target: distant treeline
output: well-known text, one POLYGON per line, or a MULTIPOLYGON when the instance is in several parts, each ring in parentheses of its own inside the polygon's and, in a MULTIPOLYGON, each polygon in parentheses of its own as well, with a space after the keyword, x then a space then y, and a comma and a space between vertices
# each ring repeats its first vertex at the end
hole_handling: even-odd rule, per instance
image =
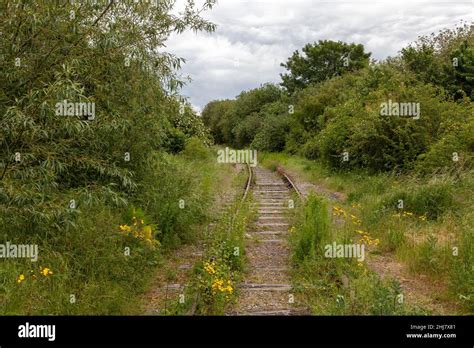
POLYGON ((414 43, 400 51, 399 55, 380 62, 371 61, 363 46, 331 41, 322 41, 306 45, 301 52, 297 51, 282 65, 289 71, 281 76, 281 85, 265 84, 258 88, 243 92, 234 99, 213 101, 206 105, 202 115, 216 142, 239 147, 250 147, 264 151, 283 151, 321 160, 334 169, 366 168, 371 171, 417 171, 421 173, 472 168, 474 145, 474 120, 473 113, 474 83, 474 30, 472 25, 465 25, 452 29, 447 29, 427 37, 421 37, 414 43))

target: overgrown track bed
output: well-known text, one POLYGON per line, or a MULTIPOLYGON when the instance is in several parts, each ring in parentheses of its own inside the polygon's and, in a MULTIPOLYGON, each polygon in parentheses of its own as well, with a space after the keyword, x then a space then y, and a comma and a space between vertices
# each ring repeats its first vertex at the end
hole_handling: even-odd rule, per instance
POLYGON ((205 235, 194 243, 182 247, 174 253, 168 263, 166 273, 173 273, 171 279, 166 279, 169 274, 161 274, 158 285, 152 288, 150 292, 146 294, 144 314, 152 315, 201 315, 203 311, 198 308, 202 301, 201 290, 197 290, 196 268, 214 259, 215 248, 211 244, 222 237, 216 235, 216 230, 222 230, 221 224, 227 224, 225 228, 226 234, 225 239, 229 239, 236 226, 241 224, 239 215, 250 192, 250 188, 253 178, 250 166, 237 164, 234 171, 241 174, 242 181, 225 194, 223 199, 217 202, 218 212, 215 220, 207 225, 205 235))
POLYGON ((248 263, 245 281, 239 285, 240 295, 235 308, 231 315, 288 315, 307 314, 306 309, 298 307, 298 303, 293 295, 289 272, 289 260, 290 252, 288 244, 289 226, 287 211, 294 206, 291 200, 291 190, 298 192, 289 178, 281 177, 276 173, 264 168, 258 167, 254 169, 255 183, 252 188, 255 206, 258 210, 258 216, 253 229, 246 234, 246 252, 248 263))

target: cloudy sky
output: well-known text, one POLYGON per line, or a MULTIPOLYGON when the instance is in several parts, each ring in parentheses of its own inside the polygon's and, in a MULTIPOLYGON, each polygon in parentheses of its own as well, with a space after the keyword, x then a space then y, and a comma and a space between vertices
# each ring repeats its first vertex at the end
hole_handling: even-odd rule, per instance
MULTIPOLYGON (((279 74, 284 70, 280 65, 297 49, 301 49, 306 43, 324 39, 337 40, 348 42, 362 43, 368 52, 372 52, 372 57, 379 60, 396 55, 399 50, 423 34, 429 34, 443 28, 456 26, 462 20, 470 22, 474 20, 474 0, 429 1, 417 0, 355 0, 349 1, 335 0, 331 1, 311 0, 218 0, 217 5, 203 16, 217 24, 217 30, 210 34, 187 32, 178 36, 171 37, 167 44, 169 51, 187 60, 182 72, 193 80, 183 89, 183 93, 197 109, 203 108, 207 102, 217 99, 233 98, 243 90, 254 88, 265 82, 280 82, 279 74)), ((196 0, 196 4, 200 5, 202 1, 196 0)))

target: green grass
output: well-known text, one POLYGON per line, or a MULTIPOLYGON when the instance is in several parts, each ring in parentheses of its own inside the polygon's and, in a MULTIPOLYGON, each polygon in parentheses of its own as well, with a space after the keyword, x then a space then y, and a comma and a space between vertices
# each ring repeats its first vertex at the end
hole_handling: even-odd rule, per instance
POLYGON ((351 230, 346 226, 330 225, 330 219, 326 199, 321 196, 310 196, 307 202, 294 216, 296 228, 292 231, 291 241, 293 256, 292 282, 296 290, 298 300, 310 308, 315 315, 385 315, 422 314, 426 313, 425 309, 406 305, 398 299, 402 292, 398 283, 393 280, 382 281, 377 274, 369 270, 363 262, 358 262, 357 258, 331 258, 325 257, 324 246, 334 241, 339 244, 352 244, 357 242, 351 235, 351 230))
POLYGON ((427 177, 418 177, 406 174, 402 176, 389 173, 370 175, 364 171, 336 172, 330 171, 318 162, 280 153, 259 155, 259 161, 268 167, 274 167, 280 164, 299 176, 300 180, 313 183, 332 191, 341 192, 347 197, 347 201, 334 203, 346 212, 348 216, 355 215, 360 221, 360 225, 353 225, 349 217, 342 226, 333 226, 340 238, 357 238, 356 230, 361 230, 368 234, 372 240, 379 239, 380 243, 374 252, 390 254, 394 259, 406 264, 415 277, 421 273, 446 284, 448 290, 444 296, 454 303, 458 303, 462 313, 473 313, 474 287, 474 261, 473 257, 474 239, 474 225, 472 215, 474 208, 474 176, 468 172, 454 176, 443 174, 427 177), (398 206, 399 200, 403 200, 403 209, 398 206))
POLYGON ((293 261, 296 263, 301 262, 307 259, 313 259, 324 252, 323 243, 328 241, 328 236, 330 229, 330 219, 328 213, 328 207, 327 203, 323 197, 311 195, 305 205, 304 210, 304 215, 302 218, 302 222, 298 225, 297 232, 292 234, 293 252, 293 261))

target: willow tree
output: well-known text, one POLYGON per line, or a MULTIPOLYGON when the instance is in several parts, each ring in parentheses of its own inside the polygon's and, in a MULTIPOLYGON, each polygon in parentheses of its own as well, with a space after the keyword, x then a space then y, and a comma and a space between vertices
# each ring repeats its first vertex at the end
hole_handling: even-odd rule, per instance
POLYGON ((14 1, 0 2, 0 45, 2 54, 0 76, 0 225, 12 229, 25 222, 38 231, 39 226, 52 225, 59 229, 74 225, 71 216, 79 208, 98 200, 124 203, 126 196, 136 185, 137 172, 147 159, 150 152, 160 148, 166 134, 167 127, 172 127, 168 113, 176 111, 176 96, 183 81, 178 78, 177 72, 184 60, 165 51, 165 44, 172 34, 179 34, 186 30, 201 31, 213 31, 216 26, 201 17, 202 12, 211 9, 216 0, 206 0, 202 7, 197 7, 192 0, 187 1, 180 13, 172 0, 126 1, 78 1, 64 0, 37 2, 14 1), (94 115, 78 113, 78 105, 93 105, 94 115), (68 112, 58 112, 58 103, 75 106, 68 112))

